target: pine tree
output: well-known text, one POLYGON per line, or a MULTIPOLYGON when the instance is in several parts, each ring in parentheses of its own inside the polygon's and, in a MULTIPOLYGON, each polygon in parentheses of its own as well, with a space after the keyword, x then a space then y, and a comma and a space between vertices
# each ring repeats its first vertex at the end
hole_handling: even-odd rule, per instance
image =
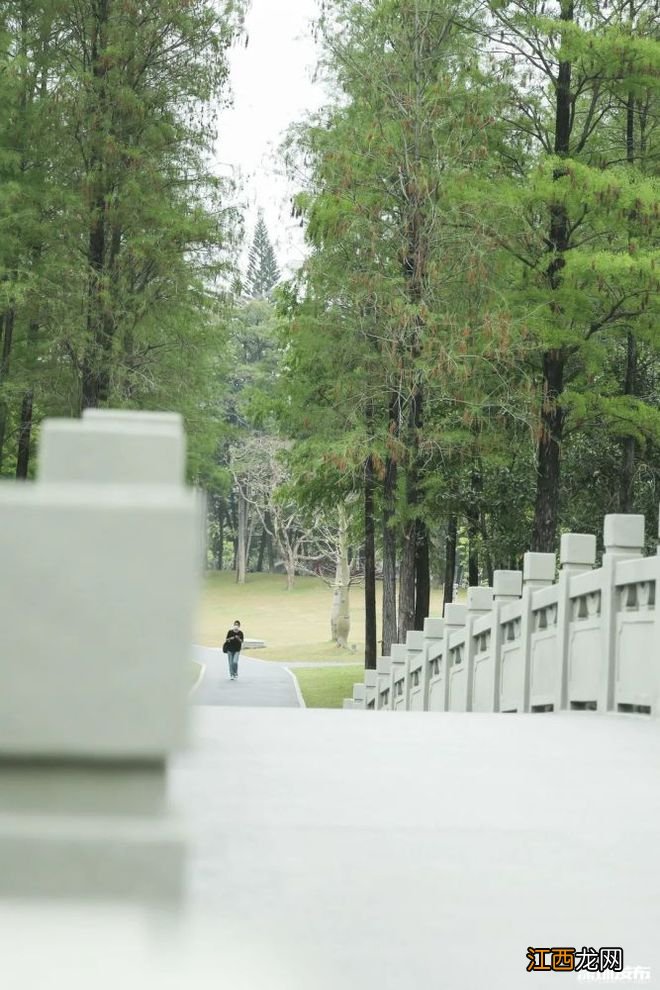
POLYGON ((274 250, 270 240, 262 212, 260 211, 249 256, 249 262, 246 281, 248 293, 252 298, 259 298, 268 296, 279 280, 280 274, 274 250))

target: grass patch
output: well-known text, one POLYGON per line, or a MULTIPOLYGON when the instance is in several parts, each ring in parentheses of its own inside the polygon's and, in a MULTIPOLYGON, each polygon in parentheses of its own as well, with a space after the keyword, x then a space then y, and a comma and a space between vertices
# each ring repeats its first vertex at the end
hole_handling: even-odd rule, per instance
POLYGON ((344 698, 352 698, 354 683, 364 680, 364 667, 361 663, 345 667, 298 668, 293 671, 298 680, 306 706, 310 708, 341 708, 344 698))
MULTIPOLYGON (((221 646, 226 632, 237 617, 240 621, 246 637, 264 639, 268 647, 253 654, 260 659, 283 661, 362 661, 364 653, 364 610, 363 587, 357 586, 351 590, 351 628, 349 643, 355 651, 338 649, 330 640, 330 613, 332 593, 321 579, 314 577, 297 577, 293 591, 287 592, 285 576, 275 574, 249 574, 245 585, 237 585, 233 572, 210 572, 205 579, 197 622, 195 642, 199 645, 215 647, 221 646)), ((431 601, 431 614, 440 616, 442 609, 442 590, 433 589, 431 601)), ((382 588, 380 581, 377 588, 378 629, 380 625, 382 588)))

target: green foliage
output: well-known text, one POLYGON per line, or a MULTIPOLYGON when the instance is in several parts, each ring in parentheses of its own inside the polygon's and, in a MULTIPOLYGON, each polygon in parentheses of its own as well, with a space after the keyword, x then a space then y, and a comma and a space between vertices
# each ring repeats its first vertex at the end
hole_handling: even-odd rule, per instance
POLYGON ((242 4, 199 1, 183 5, 172 0, 139 4, 117 0, 72 5, 14 0, 3 5, 4 30, 7 71, 0 71, 0 220, 0 337, 4 328, 5 359, 0 377, 0 461, 7 472, 14 469, 9 458, 16 439, 21 398, 26 389, 33 391, 36 424, 44 414, 76 415, 85 404, 178 409, 185 413, 191 441, 190 473, 200 477, 218 424, 213 418, 223 380, 216 358, 229 319, 223 290, 230 273, 235 215, 227 207, 228 189, 208 170, 215 139, 215 118, 210 105, 224 93, 227 80, 226 50, 241 23, 242 4))
POLYGON ((268 297, 280 279, 280 274, 274 249, 269 237, 263 214, 260 212, 256 226, 250 251, 246 283, 248 294, 254 298, 261 298, 268 297))

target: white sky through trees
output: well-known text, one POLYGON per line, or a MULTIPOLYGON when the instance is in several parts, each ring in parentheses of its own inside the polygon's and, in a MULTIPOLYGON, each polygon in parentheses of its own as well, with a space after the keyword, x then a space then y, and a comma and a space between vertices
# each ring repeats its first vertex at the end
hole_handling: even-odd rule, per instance
POLYGON ((290 198, 296 187, 287 183, 282 174, 283 170, 276 157, 278 147, 288 126, 323 103, 323 86, 312 81, 316 50, 311 34, 311 23, 317 11, 317 0, 252 0, 246 20, 246 33, 231 52, 230 60, 233 107, 222 112, 219 124, 218 159, 221 172, 231 171, 240 180, 239 200, 245 206, 246 234, 245 250, 249 249, 259 207, 265 211, 263 215, 284 276, 304 258, 303 238, 299 223, 290 217, 290 198))

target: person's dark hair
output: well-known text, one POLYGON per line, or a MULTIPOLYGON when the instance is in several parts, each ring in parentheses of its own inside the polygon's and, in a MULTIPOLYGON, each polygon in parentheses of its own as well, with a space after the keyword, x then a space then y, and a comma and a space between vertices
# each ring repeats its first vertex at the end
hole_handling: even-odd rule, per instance
POLYGON ((240 624, 241 624, 239 620, 234 620, 234 623, 232 624, 240 626, 240 624))

